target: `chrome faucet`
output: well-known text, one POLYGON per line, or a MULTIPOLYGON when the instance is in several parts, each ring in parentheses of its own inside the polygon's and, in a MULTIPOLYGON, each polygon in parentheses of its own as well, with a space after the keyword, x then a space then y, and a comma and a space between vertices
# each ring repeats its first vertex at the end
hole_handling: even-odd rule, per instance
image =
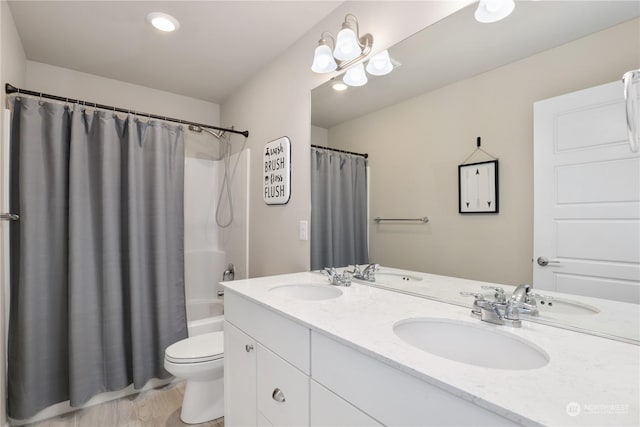
POLYGON ((481 288, 483 289, 492 290, 495 292, 494 296, 495 302, 500 304, 504 304, 506 303, 506 299, 504 291, 504 289, 500 287, 496 287, 492 286, 482 285, 481 288))
POLYGON ((490 323, 500 325, 506 325, 514 327, 521 327, 521 321, 519 318, 519 314, 518 307, 507 303, 504 314, 500 313, 500 309, 503 305, 496 302, 486 300, 482 294, 466 292, 460 292, 461 295, 466 296, 471 296, 475 297, 471 312, 471 316, 477 319, 490 323))
POLYGON ((528 314, 532 316, 536 316, 539 314, 536 301, 535 299, 535 295, 532 291, 533 287, 528 284, 523 284, 516 287, 516 288, 513 292, 507 305, 511 305, 518 308, 520 310, 524 310, 528 314))
POLYGON ((508 301, 505 295, 504 289, 500 287, 482 285, 482 289, 492 290, 495 291, 493 302, 498 305, 503 309, 505 313, 513 313, 516 308, 520 315, 523 313, 532 316, 538 316, 539 312, 537 306, 536 297, 544 299, 552 297, 532 293, 533 287, 527 283, 516 287, 508 301))
POLYGON ((323 270, 323 274, 327 275, 330 283, 335 286, 340 286, 347 287, 351 286, 351 275, 349 272, 345 271, 341 274, 336 271, 335 267, 328 268, 328 267, 323 270))
POLYGON ((354 271, 351 273, 354 278, 371 282, 376 282, 375 274, 380 268, 380 264, 370 264, 366 266, 362 271, 360 267, 357 263, 354 267, 354 271))

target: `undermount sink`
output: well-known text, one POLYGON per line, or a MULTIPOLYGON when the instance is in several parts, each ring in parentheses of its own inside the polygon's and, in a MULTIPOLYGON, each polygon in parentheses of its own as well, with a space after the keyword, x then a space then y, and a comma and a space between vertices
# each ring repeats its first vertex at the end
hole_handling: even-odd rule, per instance
POLYGON ((469 322, 435 318, 406 319, 396 323, 393 328, 395 334, 408 344, 419 349, 437 356, 463 363, 484 367, 509 370, 524 370, 540 368, 546 365, 549 361, 548 355, 536 345, 508 332, 499 331, 495 327, 483 325, 475 325, 469 322))
POLYGON ((380 272, 375 273, 376 281, 384 283, 386 281, 396 281, 411 282, 422 281, 422 278, 406 274, 396 273, 380 272))
POLYGON ((344 293, 338 288, 330 285, 322 284, 289 284, 274 287, 269 290, 270 293, 300 300, 323 300, 336 298, 342 295, 344 293))

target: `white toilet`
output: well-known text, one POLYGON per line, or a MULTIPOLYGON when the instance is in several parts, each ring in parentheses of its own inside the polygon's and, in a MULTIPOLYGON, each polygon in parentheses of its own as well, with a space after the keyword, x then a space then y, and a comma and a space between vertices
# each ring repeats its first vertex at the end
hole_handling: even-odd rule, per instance
POLYGON ((222 417, 224 413, 223 361, 224 351, 223 332, 212 332, 188 338, 175 343, 166 348, 165 353, 164 368, 175 377, 186 379, 186 384, 180 419, 187 424, 202 423, 222 417))

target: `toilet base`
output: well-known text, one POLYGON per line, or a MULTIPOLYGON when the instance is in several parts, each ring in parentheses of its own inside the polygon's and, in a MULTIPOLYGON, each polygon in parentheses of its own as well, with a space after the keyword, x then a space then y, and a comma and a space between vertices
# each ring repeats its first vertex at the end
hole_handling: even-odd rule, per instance
POLYGON ((210 421, 224 416, 224 402, 223 375, 218 378, 206 381, 201 381, 187 380, 185 390, 180 418, 185 424, 196 424, 210 421))

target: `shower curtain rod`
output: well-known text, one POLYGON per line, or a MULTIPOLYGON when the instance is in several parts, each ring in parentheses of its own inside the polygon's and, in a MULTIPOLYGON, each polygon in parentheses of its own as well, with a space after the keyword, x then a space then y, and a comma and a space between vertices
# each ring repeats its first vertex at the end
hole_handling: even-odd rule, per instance
POLYGON ((366 160, 368 157, 368 153, 360 153, 343 150, 339 149, 322 146, 312 144, 311 147, 321 149, 337 152, 360 156, 364 157, 366 160))
POLYGON ((240 131, 233 129, 225 128, 178 119, 131 110, 127 109, 84 101, 38 92, 17 88, 6 82, 5 89, 7 95, 14 94, 23 94, 65 102, 81 104, 85 106, 118 112, 131 114, 156 119, 183 124, 218 130, 231 133, 239 134, 248 137, 249 135, 249 131, 240 131))

